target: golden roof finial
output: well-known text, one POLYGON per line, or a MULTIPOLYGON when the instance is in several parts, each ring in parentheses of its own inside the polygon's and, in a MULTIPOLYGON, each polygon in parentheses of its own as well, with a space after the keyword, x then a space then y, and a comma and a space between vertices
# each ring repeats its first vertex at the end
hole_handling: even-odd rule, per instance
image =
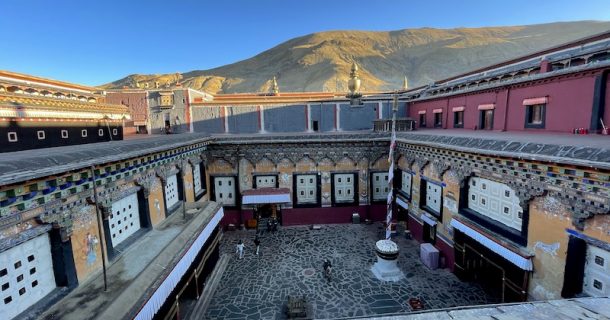
POLYGON ((402 88, 403 90, 407 90, 408 88, 408 81, 407 76, 404 76, 404 79, 402 88))
POLYGON ((350 92, 349 93, 348 97, 357 97, 361 96, 359 92, 361 81, 359 77, 359 69, 356 63, 354 62, 353 62, 351 67, 350 78, 348 82, 348 88, 350 92))
POLYGON ((272 80, 272 84, 271 93, 276 96, 279 95, 279 87, 275 75, 272 80))

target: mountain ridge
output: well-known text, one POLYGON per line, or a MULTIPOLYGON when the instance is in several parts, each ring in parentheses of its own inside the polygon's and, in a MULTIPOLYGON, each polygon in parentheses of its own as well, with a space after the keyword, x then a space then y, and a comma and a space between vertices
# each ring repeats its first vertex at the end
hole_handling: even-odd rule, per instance
POLYGON ((172 86, 179 82, 184 86, 213 93, 269 92, 271 85, 271 78, 276 77, 281 91, 288 92, 319 91, 346 91, 350 65, 354 61, 359 65, 363 91, 393 90, 401 87, 404 76, 408 77, 410 86, 419 86, 511 59, 595 34, 610 30, 610 21, 578 21, 519 26, 445 29, 428 28, 406 29, 391 31, 359 31, 341 30, 313 33, 288 40, 245 60, 206 70, 194 70, 182 73, 142 75, 133 73, 122 79, 100 86, 107 89, 132 88, 150 88, 172 86))

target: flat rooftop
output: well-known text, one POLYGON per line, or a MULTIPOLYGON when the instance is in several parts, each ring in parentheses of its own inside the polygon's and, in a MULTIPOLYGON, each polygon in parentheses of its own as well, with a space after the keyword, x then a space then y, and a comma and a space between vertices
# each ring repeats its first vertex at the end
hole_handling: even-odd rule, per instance
MULTIPOLYGON (((336 141, 389 141, 390 132, 374 132, 370 130, 360 131, 337 131, 318 133, 297 132, 291 133, 221 134, 190 133, 166 135, 138 135, 126 136, 125 140, 20 151, 0 154, 0 185, 15 183, 88 167, 170 149, 199 142, 214 142, 220 144, 235 144, 240 145, 274 143, 320 143, 336 141)), ((485 154, 561 163, 606 169, 610 169, 610 135, 576 135, 565 133, 531 132, 510 132, 452 129, 424 129, 415 131, 397 132, 397 139, 403 142, 485 154)))
POLYGON ((121 160, 201 142, 210 141, 210 135, 198 133, 196 134, 152 135, 143 135, 123 140, 77 145, 20 151, 5 153, 0 153, 0 185, 10 184, 80 169, 92 166, 121 160))
POLYGON ((101 269, 98 274, 79 286, 42 315, 41 319, 48 319, 81 320, 85 314, 87 319, 132 319, 146 302, 169 273, 206 226, 211 222, 221 207, 214 202, 204 202, 196 213, 186 215, 184 220, 182 212, 176 212, 155 228, 142 235, 107 267, 108 290, 104 292, 104 284, 101 269))
POLYGON ((529 159, 599 168, 610 169, 610 135, 577 135, 566 133, 530 132, 508 132, 477 130, 446 129, 425 129, 421 130, 397 133, 397 139, 409 143, 433 146, 461 151, 475 152, 490 155, 529 159))

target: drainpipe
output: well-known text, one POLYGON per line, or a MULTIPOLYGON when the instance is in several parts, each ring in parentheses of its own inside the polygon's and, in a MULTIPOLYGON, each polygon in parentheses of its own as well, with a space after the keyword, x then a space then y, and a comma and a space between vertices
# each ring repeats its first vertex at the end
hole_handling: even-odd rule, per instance
MULTIPOLYGON (((604 70, 601 74, 596 77, 595 82, 593 96, 593 101, 591 117, 590 126, 590 133, 597 133, 601 127, 600 119, 603 119, 605 111, 605 100, 607 81, 607 77, 609 70, 604 70)), ((605 124, 606 126, 609 124, 605 124)))
POLYGON ((507 131, 507 119, 509 106, 510 98, 510 86, 506 86, 506 91, 505 106, 504 119, 502 131, 507 131))
POLYGON ((450 98, 448 98, 446 99, 445 114, 445 120, 443 124, 443 129, 447 129, 448 128, 449 110, 449 102, 450 98))

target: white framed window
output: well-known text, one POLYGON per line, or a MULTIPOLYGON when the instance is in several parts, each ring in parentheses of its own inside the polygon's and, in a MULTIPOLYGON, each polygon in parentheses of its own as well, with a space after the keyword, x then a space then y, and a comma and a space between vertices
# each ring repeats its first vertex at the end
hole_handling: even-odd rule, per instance
POLYGON ((442 192, 442 186, 426 181, 425 184, 425 205, 434 212, 437 216, 441 214, 442 192))
POLYGON ((355 186, 354 182, 355 178, 355 174, 351 173, 344 174, 340 174, 336 173, 333 177, 334 197, 334 201, 338 203, 350 203, 355 201, 355 186))
POLYGON ((100 137, 104 135, 104 130, 102 129, 98 129, 98 136, 100 136, 100 137))
POLYGON ((68 131, 66 130, 61 130, 61 137, 65 139, 69 138, 68 137, 68 131))
POLYGON ((478 213, 501 223, 511 228, 522 231, 522 222, 523 210, 520 205, 519 200, 514 190, 502 183, 478 177, 473 177, 469 179, 468 194, 468 208, 478 213))
POLYGON ((18 140, 17 133, 15 132, 8 132, 8 141, 11 142, 17 142, 18 140))
POLYGON ((118 135, 118 131, 116 128, 112 130, 112 134, 114 135, 118 135))
POLYGON ((86 129, 82 129, 81 132, 81 136, 84 137, 82 138, 87 137, 88 133, 86 129))
POLYGON ((410 172, 402 171, 401 187, 401 191, 405 194, 406 194, 409 199, 411 198, 412 175, 410 172))
POLYGON ((587 246, 587 251, 584 274, 583 288, 583 292, 594 297, 606 297, 610 295, 610 252, 589 244, 587 246))
POLYGON ((111 238, 111 244, 115 247, 141 228, 140 222, 137 192, 120 200, 116 201, 112 204, 112 211, 108 221, 111 238))
POLYGON ((45 131, 41 130, 38 130, 37 132, 37 136, 39 140, 44 140, 46 137, 45 131))
POLYGON ((168 209, 172 208, 175 204, 179 202, 178 187, 177 175, 175 174, 168 177, 165 186, 164 190, 166 202, 167 209, 168 209))
POLYGON ((0 314, 4 314, 3 319, 11 319, 27 309, 36 303, 56 288, 55 278, 54 277, 50 243, 48 234, 46 233, 0 253, 0 293, 0 314))
POLYGON ((372 185, 372 191, 373 201, 377 201, 386 200, 389 192, 390 191, 390 187, 388 183, 388 173, 386 172, 371 173, 372 185))
POLYGON ((296 186, 297 204, 313 204, 317 203, 317 174, 311 174, 307 175, 296 175, 296 186))
POLYGON ((236 206, 235 177, 214 177, 214 186, 215 200, 222 203, 227 206, 236 206))
POLYGON ((201 164, 195 164, 197 165, 193 165, 193 180, 194 190, 195 194, 198 194, 203 191, 202 181, 201 168, 201 164))
POLYGON ((275 188, 276 186, 277 176, 273 175, 259 175, 258 177, 257 175, 255 179, 256 183, 256 187, 257 189, 262 188, 275 188))

